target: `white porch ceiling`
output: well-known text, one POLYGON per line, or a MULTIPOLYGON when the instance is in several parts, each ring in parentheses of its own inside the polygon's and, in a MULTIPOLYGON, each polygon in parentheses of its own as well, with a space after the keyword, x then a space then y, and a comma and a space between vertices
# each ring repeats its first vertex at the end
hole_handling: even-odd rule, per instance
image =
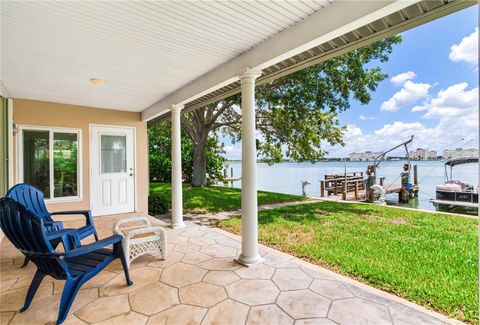
POLYGON ((245 2, 239 1, 225 1, 91 2, 1 2, 1 60, 0 72, 1 80, 10 97, 83 105, 140 112, 195 79, 226 62, 329 5, 333 0, 314 0, 278 1, 257 0, 245 2), (107 79, 107 85, 99 87, 90 84, 89 78, 107 79))

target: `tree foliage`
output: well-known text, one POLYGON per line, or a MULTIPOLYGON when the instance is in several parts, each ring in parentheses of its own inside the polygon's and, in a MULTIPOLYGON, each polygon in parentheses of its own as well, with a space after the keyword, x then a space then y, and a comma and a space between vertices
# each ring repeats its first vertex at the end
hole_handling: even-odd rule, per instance
MULTIPOLYGON (((148 128, 149 148, 149 167, 150 181, 165 182, 171 182, 171 121, 167 120, 159 124, 148 128)), ((223 174, 222 171, 225 159, 222 155, 224 153, 223 149, 223 145, 218 142, 217 136, 214 134, 209 136, 206 148, 206 155, 208 159, 207 168, 207 172, 210 179, 221 179, 223 174)), ((193 159, 194 145, 187 136, 186 132, 182 130, 181 135, 182 165, 182 171, 184 180, 190 183, 193 169, 193 159)))
MULTIPOLYGON (((377 88, 378 84, 387 77, 378 65, 387 61, 394 45, 401 42, 401 36, 394 36, 380 41, 259 86, 256 90, 257 107, 256 116, 258 129, 261 135, 257 137, 257 151, 260 158, 269 163, 281 162, 285 155, 296 162, 308 161, 315 162, 326 156, 325 145, 343 145, 343 135, 346 128, 339 123, 338 114, 350 108, 352 98, 364 105, 370 103, 372 94, 377 88)), ((241 123, 240 95, 235 95, 219 102, 207 105, 195 111, 183 115, 182 121, 185 131, 195 146, 193 173, 193 186, 201 186, 205 184, 205 172, 208 161, 202 154, 208 135, 220 131, 234 142, 241 140, 241 123)))
MULTIPOLYGON (((396 36, 372 44, 297 72, 285 77, 273 81, 257 88, 256 96, 257 100, 257 128, 262 136, 257 142, 258 155, 264 160, 270 163, 280 162, 285 155, 296 162, 309 161, 315 162, 323 158, 327 152, 323 149, 326 142, 331 145, 343 144, 343 134, 346 127, 339 125, 338 114, 350 108, 352 98, 364 105, 370 103, 372 94, 377 88, 378 84, 388 76, 378 66, 368 67, 371 63, 387 61, 394 45, 401 41, 400 37, 396 36)), ((239 124, 242 112, 233 105, 220 118, 217 124, 226 126, 225 131, 236 141, 241 139, 239 124)))

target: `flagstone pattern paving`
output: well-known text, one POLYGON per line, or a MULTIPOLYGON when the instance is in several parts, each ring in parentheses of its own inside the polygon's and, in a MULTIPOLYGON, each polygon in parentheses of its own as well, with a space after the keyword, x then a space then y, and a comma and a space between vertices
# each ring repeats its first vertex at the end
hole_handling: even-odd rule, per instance
MULTIPOLYGON (((233 259, 239 254, 241 245, 238 237, 208 226, 187 222, 187 227, 173 230, 167 227, 168 255, 164 261, 154 256, 143 256, 132 263, 130 272, 134 285, 126 287, 120 261, 115 261, 105 270, 84 285, 79 292, 68 317, 64 324, 140 324, 204 324, 396 324, 452 324, 457 322, 401 299, 269 248, 260 246, 264 262, 249 268, 236 264, 233 259)), ((5 238, 0 245, 1 260, 0 279, 0 324, 52 324, 56 319, 64 282, 49 278, 44 280, 30 308, 25 313, 20 313, 28 286, 36 268, 31 262, 26 268, 20 268, 23 257, 5 238)), ((95 223, 101 238, 111 235, 113 222, 125 216, 96 217, 95 223)), ((77 227, 81 225, 80 221, 65 222, 66 227, 77 227)), ((155 224, 166 225, 155 219, 155 224)))

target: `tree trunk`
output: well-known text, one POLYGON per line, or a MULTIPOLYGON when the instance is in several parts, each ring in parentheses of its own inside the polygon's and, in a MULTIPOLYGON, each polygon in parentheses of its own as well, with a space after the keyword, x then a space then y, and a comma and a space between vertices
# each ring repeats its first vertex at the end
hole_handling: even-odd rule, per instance
POLYGON ((192 187, 201 187, 206 185, 206 174, 207 172, 206 167, 207 163, 206 158, 206 148, 207 140, 206 138, 197 142, 194 152, 193 158, 192 187))

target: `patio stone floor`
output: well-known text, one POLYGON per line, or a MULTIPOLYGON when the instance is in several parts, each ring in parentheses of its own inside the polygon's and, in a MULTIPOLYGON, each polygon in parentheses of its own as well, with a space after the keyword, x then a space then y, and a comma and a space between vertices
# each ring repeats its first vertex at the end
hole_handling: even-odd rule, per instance
MULTIPOLYGON (((232 261, 240 252, 239 237, 217 229, 187 221, 187 227, 180 229, 168 229, 168 255, 166 261, 150 255, 135 260, 129 269, 133 285, 127 288, 119 259, 112 263, 106 269, 84 285, 78 294, 65 324, 179 324, 330 324, 447 324, 460 323, 399 298, 267 247, 260 246, 264 262, 248 269, 232 261)), ((26 268, 20 268, 23 257, 5 238, 0 245, 1 260, 0 279, 0 324, 53 324, 56 319, 64 282, 50 278, 44 280, 30 308, 24 313, 17 312, 23 305, 26 292, 36 268, 31 262, 26 268)), ((100 238, 111 235, 114 220, 131 215, 96 217, 95 222, 100 238)), ((65 222, 66 227, 77 227, 83 224, 81 220, 65 222)), ((166 226, 164 222, 155 219, 155 223, 166 226)))

